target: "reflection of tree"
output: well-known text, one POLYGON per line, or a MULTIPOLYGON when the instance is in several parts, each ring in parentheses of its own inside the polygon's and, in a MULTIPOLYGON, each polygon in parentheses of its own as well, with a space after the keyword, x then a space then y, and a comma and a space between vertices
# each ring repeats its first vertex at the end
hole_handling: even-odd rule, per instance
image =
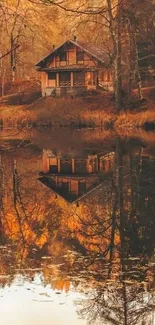
POLYGON ((141 324, 152 324, 151 319, 153 318, 154 306, 154 295, 152 294, 146 295, 143 289, 139 288, 135 286, 129 286, 125 284, 120 284, 103 288, 104 287, 100 287, 94 292, 90 293, 88 298, 82 302, 83 307, 79 312, 80 316, 87 318, 89 324, 120 324, 127 325, 132 324, 136 325, 141 324))
MULTIPOLYGON (((112 286, 110 290, 108 286, 100 286, 96 292, 92 291, 93 297, 83 302, 85 306, 81 311, 82 316, 88 316, 88 319, 91 324, 108 322, 108 324, 151 324, 151 319, 149 316, 154 309, 154 295, 144 291, 143 285, 139 284, 143 281, 153 281, 154 277, 152 272, 153 279, 151 280, 151 272, 148 271, 148 259, 152 256, 154 248, 154 235, 153 237, 155 223, 153 221, 153 214, 149 213, 154 211, 154 192, 153 188, 154 176, 148 177, 148 172, 147 168, 152 166, 151 171, 154 170, 155 163, 143 158, 141 147, 135 155, 131 151, 128 159, 120 139, 116 139, 116 154, 114 176, 113 174, 114 184, 113 189, 115 193, 113 204, 114 209, 111 215, 111 236, 109 236, 109 243, 107 247, 111 247, 109 258, 109 265, 108 278, 113 279, 114 275, 111 272, 112 255, 114 258, 113 263, 113 268, 116 260, 116 254, 113 256, 113 249, 118 252, 120 267, 120 273, 116 275, 119 280, 118 285, 112 286), (115 234, 119 232, 119 244, 115 246, 115 234)), ((103 224, 103 238, 105 235, 104 222, 103 224)), ((101 240, 100 245, 102 246, 101 240)))
POLYGON ((3 155, 1 161, 0 176, 1 180, 0 187, 1 194, 0 198, 1 200, 0 211, 2 232, 1 232, 6 239, 6 243, 15 243, 19 246, 21 258, 21 261, 27 255, 38 255, 40 250, 43 250, 45 244, 50 236, 55 236, 55 232, 57 231, 59 223, 58 212, 60 209, 56 207, 53 197, 46 190, 38 192, 38 185, 35 180, 37 175, 36 164, 38 157, 36 159, 37 152, 35 155, 31 153, 31 147, 24 150, 20 149, 21 156, 19 157, 16 153, 17 163, 14 162, 14 153, 6 151, 3 155), (31 154, 32 158, 28 160, 24 161, 23 152, 26 156, 31 154))

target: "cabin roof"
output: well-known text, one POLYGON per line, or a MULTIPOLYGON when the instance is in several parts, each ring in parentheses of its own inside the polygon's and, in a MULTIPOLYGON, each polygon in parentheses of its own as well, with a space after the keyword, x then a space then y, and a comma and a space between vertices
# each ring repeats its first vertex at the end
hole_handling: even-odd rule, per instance
MULTIPOLYGON (((99 176, 94 181, 94 182, 91 187, 87 190, 85 194, 79 196, 75 195, 73 195, 70 193, 69 193, 64 189, 65 190, 60 190, 50 181, 50 177, 44 176, 38 178, 38 181, 51 190, 57 195, 61 197, 68 202, 72 204, 73 203, 75 203, 81 200, 87 196, 89 195, 103 184, 103 177, 99 176)), ((86 179, 91 177, 87 175, 86 179)), ((78 179, 74 177, 72 178, 71 176, 71 179, 78 179)), ((67 178, 69 177, 64 177, 67 178)))
POLYGON ((103 47, 89 42, 86 42, 69 40, 64 42, 63 43, 51 51, 51 52, 36 63, 35 66, 40 67, 41 67, 47 63, 63 46, 70 43, 76 46, 87 53, 89 55, 93 57, 103 64, 104 64, 108 65, 109 61, 109 57, 108 54, 103 47))
POLYGON ((108 54, 103 47, 89 42, 85 42, 79 41, 76 42, 72 41, 74 43, 90 55, 94 57, 102 63, 107 64, 109 63, 109 58, 108 54))
POLYGON ((64 71, 84 71, 82 70, 96 71, 96 67, 92 67, 92 66, 74 64, 75 65, 64 66, 56 67, 46 68, 42 68, 43 71, 51 72, 64 71))

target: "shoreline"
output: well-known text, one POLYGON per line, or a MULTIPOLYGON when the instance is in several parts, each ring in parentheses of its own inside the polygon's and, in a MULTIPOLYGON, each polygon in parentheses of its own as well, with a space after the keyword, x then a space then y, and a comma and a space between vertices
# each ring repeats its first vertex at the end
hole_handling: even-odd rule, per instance
POLYGON ((28 105, 20 105, 20 103, 17 105, 13 103, 7 104, 5 100, 1 100, 0 111, 0 128, 30 128, 47 127, 51 128, 56 127, 85 128, 109 128, 114 129, 123 128, 134 128, 155 129, 155 101, 154 97, 155 91, 155 87, 150 87, 145 94, 145 99, 143 103, 139 103, 139 106, 130 108, 123 110, 118 114, 116 113, 113 100, 110 93, 104 93, 100 96, 96 96, 72 99, 70 98, 61 98, 43 97, 39 98, 28 105))
POLYGON ((89 128, 93 129, 98 128, 111 129, 115 130, 120 128, 121 129, 132 129, 137 128, 135 129, 141 128, 147 130, 155 130, 155 111, 149 110, 145 112, 133 113, 128 113, 123 112, 118 115, 112 114, 108 114, 100 112, 84 118, 85 119, 78 118, 77 120, 73 119, 70 121, 64 118, 63 120, 59 121, 52 118, 51 120, 47 119, 41 120, 36 118, 36 120, 32 119, 32 121, 29 117, 23 119, 2 117, 0 113, 0 130, 7 129, 40 128, 69 128, 76 129, 89 128))

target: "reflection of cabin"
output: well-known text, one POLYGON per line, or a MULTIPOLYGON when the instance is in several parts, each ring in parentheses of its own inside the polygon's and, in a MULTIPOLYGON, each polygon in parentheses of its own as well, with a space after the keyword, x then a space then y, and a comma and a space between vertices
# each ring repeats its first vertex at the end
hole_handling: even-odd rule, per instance
POLYGON ((107 174, 112 170, 113 166, 114 154, 113 152, 106 155, 101 154, 88 154, 84 157, 80 157, 62 156, 54 155, 51 150, 43 150, 43 171, 39 180, 41 182, 48 187, 68 201, 72 203, 80 199, 95 189, 102 183, 105 176, 107 174))
POLYGON ((66 175, 79 174, 94 174, 99 173, 104 171, 106 172, 110 170, 113 163, 113 153, 110 153, 106 155, 101 154, 103 153, 97 154, 85 154, 85 157, 73 157, 69 155, 58 155, 54 153, 50 150, 44 150, 43 153, 43 172, 45 173, 66 175))
POLYGON ((41 72, 42 94, 43 96, 47 95, 51 95, 62 96, 68 94, 72 95, 81 94, 85 91, 91 89, 96 89, 98 86, 107 88, 112 86, 111 71, 109 67, 109 59, 107 54, 101 46, 97 46, 93 44, 79 41, 77 41, 75 37, 74 40, 70 40, 65 42, 56 48, 55 48, 46 56, 38 62, 36 64, 37 70, 41 72))

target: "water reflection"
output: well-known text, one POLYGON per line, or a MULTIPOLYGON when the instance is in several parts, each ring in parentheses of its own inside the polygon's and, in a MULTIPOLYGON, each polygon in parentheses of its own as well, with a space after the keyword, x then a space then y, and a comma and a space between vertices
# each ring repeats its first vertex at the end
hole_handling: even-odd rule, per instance
MULTIPOLYGON (((34 142, 35 137, 24 147, 1 150, 0 185, 1 200, 0 221, 0 279, 1 287, 12 286, 18 273, 32 283, 38 273, 42 278, 42 286, 49 286, 57 292, 66 292, 69 296, 73 289, 80 299, 75 303, 78 315, 91 324, 155 324, 154 315, 155 301, 154 297, 155 279, 155 259, 154 255, 155 243, 154 235, 155 231, 154 213, 155 209, 155 155, 154 134, 143 136, 121 136, 108 134, 89 131, 72 131, 73 138, 69 132, 62 144, 62 135, 53 131, 53 135, 47 135, 47 141, 44 147, 38 137, 34 142)), ((77 324, 81 324, 79 319, 75 317, 77 324)))
POLYGON ((80 199, 82 199, 96 189, 103 181, 113 168, 115 152, 108 152, 107 154, 100 152, 95 152, 95 150, 89 149, 84 149, 79 151, 72 148, 72 150, 67 150, 70 152, 62 152, 55 150, 43 150, 43 172, 39 173, 42 177, 39 178, 39 181, 45 185, 50 188, 57 194, 61 196, 66 200, 71 203, 79 202, 80 199))

